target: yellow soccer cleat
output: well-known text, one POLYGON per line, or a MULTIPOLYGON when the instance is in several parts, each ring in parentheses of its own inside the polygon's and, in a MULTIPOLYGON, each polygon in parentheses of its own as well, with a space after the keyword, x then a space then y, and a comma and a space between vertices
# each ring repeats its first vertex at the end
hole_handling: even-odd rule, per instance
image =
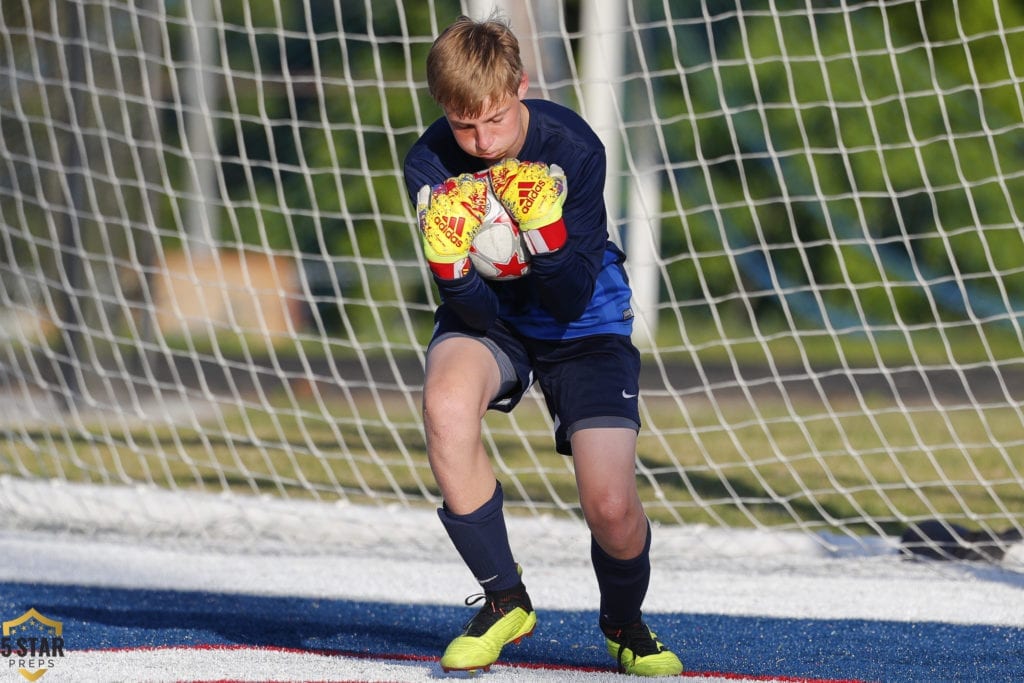
POLYGON ((451 641, 440 660, 443 671, 487 671, 498 658, 504 646, 510 643, 518 644, 522 639, 532 634, 537 621, 536 615, 524 586, 520 585, 514 589, 475 595, 465 600, 468 606, 484 600, 484 605, 466 625, 462 634, 451 641))
POLYGON ((610 655, 616 659, 619 673, 648 677, 675 676, 683 673, 683 665, 677 656, 663 645, 643 621, 638 621, 633 624, 623 627, 602 627, 606 640, 607 649, 610 655))

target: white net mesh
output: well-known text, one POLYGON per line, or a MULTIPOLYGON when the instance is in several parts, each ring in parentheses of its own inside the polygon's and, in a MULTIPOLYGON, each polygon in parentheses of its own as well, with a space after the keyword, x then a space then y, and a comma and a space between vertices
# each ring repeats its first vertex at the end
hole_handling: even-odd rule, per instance
MULTIPOLYGON (((521 37, 535 94, 579 108, 607 143, 611 232, 629 251, 644 364, 639 476, 649 514, 665 522, 849 534, 893 533, 916 520, 936 518, 997 530, 1024 526, 1024 373, 1022 347, 1024 144, 1024 10, 1014 2, 628 2, 615 9, 588 2, 510 3, 506 12, 521 37)), ((424 454, 418 395, 436 295, 417 252, 419 239, 400 173, 403 153, 439 112, 426 93, 422 64, 433 36, 459 13, 490 11, 457 3, 68 2, 51 5, 0 0, 0 471, 6 474, 0 510, 24 509, 16 482, 47 479, 65 483, 212 493, 238 501, 260 496, 412 506, 439 502, 424 454)), ((512 416, 490 416, 485 436, 513 509, 578 516, 570 461, 553 453, 550 421, 536 393, 512 416)))

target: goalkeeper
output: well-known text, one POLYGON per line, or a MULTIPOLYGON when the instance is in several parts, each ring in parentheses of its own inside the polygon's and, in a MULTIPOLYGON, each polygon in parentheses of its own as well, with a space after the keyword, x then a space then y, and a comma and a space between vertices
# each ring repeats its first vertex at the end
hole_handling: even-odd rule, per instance
POLYGON ((441 298, 426 359, 423 408, 429 463, 443 497, 439 517, 459 554, 482 587, 482 607, 446 649, 440 661, 444 671, 488 669, 505 645, 531 634, 538 621, 509 544, 503 512, 503 493, 481 439, 481 422, 487 409, 511 411, 536 379, 553 418, 556 451, 573 457, 581 507, 591 535, 591 557, 600 592, 599 624, 606 647, 622 672, 647 676, 676 675, 683 665, 653 634, 640 612, 649 583, 651 530, 635 485, 635 457, 638 431, 639 353, 631 342, 632 316, 623 253, 608 240, 604 199, 605 155, 600 139, 578 115, 557 103, 525 98, 528 86, 515 37, 503 20, 475 21, 462 16, 438 36, 426 59, 430 94, 444 112, 409 150, 404 163, 405 183, 417 210, 425 255, 441 298), (530 274, 517 280, 499 282, 482 279, 468 259, 469 246, 486 211, 486 182, 472 175, 487 170, 496 196, 519 225, 532 256, 530 274))

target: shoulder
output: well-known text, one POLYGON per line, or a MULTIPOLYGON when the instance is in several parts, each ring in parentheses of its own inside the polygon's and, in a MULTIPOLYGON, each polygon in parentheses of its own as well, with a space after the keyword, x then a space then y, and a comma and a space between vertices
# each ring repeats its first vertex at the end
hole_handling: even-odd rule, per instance
POLYGON ((604 147, 598 136, 580 114, 568 107, 548 100, 531 99, 525 101, 531 116, 531 124, 536 124, 537 131, 546 146, 556 143, 579 148, 581 151, 604 152, 604 147))
POLYGON ((403 163, 403 173, 411 195, 414 189, 426 184, 434 184, 459 173, 468 164, 467 157, 457 144, 446 119, 442 117, 432 123, 409 149, 406 153, 403 163))
POLYGON ((530 131, 522 152, 522 159, 560 165, 573 189, 569 194, 570 207, 578 202, 593 203, 594 197, 603 194, 606 174, 606 160, 605 149, 600 139, 590 126, 579 114, 565 106, 544 100, 526 100, 530 113, 530 131))
POLYGON ((420 136, 407 152, 404 163, 407 170, 423 163, 429 163, 429 159, 438 159, 443 158, 451 154, 457 146, 445 118, 441 117, 433 122, 420 136))
POLYGON ((522 159, 557 164, 566 172, 567 176, 575 178, 579 189, 579 178, 590 178, 603 186, 606 161, 605 149, 600 139, 587 122, 577 113, 568 107, 544 100, 525 100, 530 113, 529 131, 521 155, 522 159))

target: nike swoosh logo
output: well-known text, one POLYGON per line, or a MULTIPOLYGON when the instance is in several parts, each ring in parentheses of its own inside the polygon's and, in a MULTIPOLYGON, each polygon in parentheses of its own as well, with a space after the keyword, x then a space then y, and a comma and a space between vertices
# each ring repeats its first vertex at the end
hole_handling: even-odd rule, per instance
POLYGON ((622 397, 625 399, 631 399, 637 396, 637 394, 635 393, 627 393, 624 389, 622 392, 622 397))
POLYGON ((488 583, 498 578, 498 574, 496 574, 486 579, 480 580, 477 581, 482 585, 488 583))

